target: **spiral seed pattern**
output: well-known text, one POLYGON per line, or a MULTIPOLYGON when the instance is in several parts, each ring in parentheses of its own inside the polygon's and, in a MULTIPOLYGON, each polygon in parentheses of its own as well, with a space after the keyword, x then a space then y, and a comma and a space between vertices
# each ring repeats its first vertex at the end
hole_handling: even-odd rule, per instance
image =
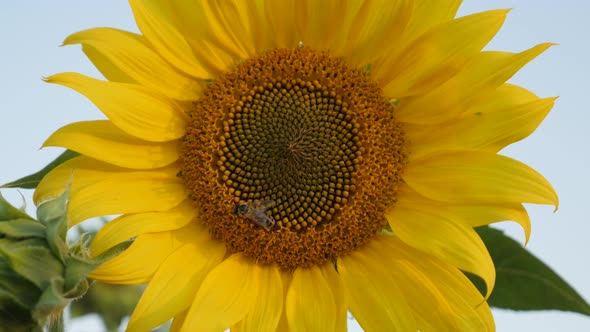
POLYGON ((228 120, 223 122, 223 134, 220 142, 219 163, 222 179, 236 199, 241 201, 262 200, 273 200, 277 203, 270 212, 279 227, 287 227, 299 230, 331 220, 342 205, 347 203, 354 187, 355 164, 359 154, 358 125, 349 113, 348 106, 336 93, 316 82, 283 79, 270 81, 252 88, 228 114, 228 120))

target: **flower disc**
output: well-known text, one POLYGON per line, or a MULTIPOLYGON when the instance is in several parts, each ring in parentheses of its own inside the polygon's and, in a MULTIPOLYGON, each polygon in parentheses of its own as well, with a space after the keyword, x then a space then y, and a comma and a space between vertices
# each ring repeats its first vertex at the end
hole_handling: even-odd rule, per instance
POLYGON ((350 68, 340 59, 332 57, 326 52, 313 51, 306 48, 274 49, 257 58, 245 61, 210 85, 192 109, 190 123, 182 142, 182 170, 180 174, 190 191, 190 195, 215 237, 224 241, 231 252, 243 252, 263 263, 275 263, 287 269, 318 264, 331 260, 364 244, 387 224, 382 212, 395 202, 396 189, 401 177, 401 170, 406 163, 405 142, 400 123, 395 120, 393 103, 382 97, 381 89, 365 71, 350 68), (244 215, 236 213, 236 204, 249 207, 254 214, 244 215), (273 223, 267 226, 258 221, 263 217, 273 223))

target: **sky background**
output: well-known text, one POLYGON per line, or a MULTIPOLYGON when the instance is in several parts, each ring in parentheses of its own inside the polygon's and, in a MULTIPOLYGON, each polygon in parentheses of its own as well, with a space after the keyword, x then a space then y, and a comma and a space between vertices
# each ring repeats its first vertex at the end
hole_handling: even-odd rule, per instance
MULTIPOLYGON (((506 149, 502 153, 522 161, 544 174, 557 190, 561 202, 559 211, 553 215, 551 207, 528 206, 533 224, 532 234, 528 248, 567 280, 586 300, 590 299, 589 219, 590 157, 590 118, 587 103, 589 91, 590 58, 588 42, 590 2, 577 0, 562 1, 546 0, 495 1, 465 0, 459 15, 497 8, 513 8, 503 28, 487 49, 517 52, 546 41, 558 43, 518 73, 510 82, 526 87, 542 97, 560 96, 553 110, 535 133, 529 138, 506 149)), ((38 170, 62 152, 56 148, 39 149, 45 138, 58 128, 68 123, 104 117, 93 104, 80 95, 64 87, 43 83, 41 77, 64 71, 72 71, 101 77, 77 46, 58 47, 66 36, 74 32, 92 27, 105 26, 137 31, 127 2, 119 0, 81 1, 27 1, 4 2, 0 14, 0 122, 0 183, 5 183, 38 170)), ((494 310, 498 331, 590 331, 590 318, 578 314, 549 311, 518 313, 502 310, 494 310)), ((97 321, 91 318, 68 323, 68 332, 86 332, 103 331, 97 321)), ((520 242, 523 238, 522 232, 516 224, 503 223, 499 226, 520 242)), ((15 204, 21 204, 20 195, 14 190, 2 190, 2 194, 15 204)), ((30 191, 23 191, 30 211, 34 211, 30 191)))

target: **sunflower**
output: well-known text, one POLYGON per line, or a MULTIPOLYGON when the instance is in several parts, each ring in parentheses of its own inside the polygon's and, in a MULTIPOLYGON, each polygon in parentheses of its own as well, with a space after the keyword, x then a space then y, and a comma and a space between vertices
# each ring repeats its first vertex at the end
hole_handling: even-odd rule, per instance
POLYGON ((43 145, 64 147, 81 153, 49 173, 35 191, 36 203, 61 194, 73 173, 68 214, 71 226, 94 216, 118 215, 98 232, 90 248, 95 256, 131 238, 135 241, 126 251, 93 271, 92 278, 116 284, 148 284, 130 319, 128 331, 147 331, 173 318, 171 331, 271 331, 345 331, 349 310, 366 331, 494 331, 494 322, 486 301, 495 283, 494 264, 473 227, 504 220, 518 221, 528 238, 531 223, 522 203, 559 204, 552 186, 532 168, 497 152, 532 133, 552 108, 555 98, 540 98, 523 88, 505 82, 522 67, 552 45, 543 43, 519 53, 481 51, 502 25, 508 10, 495 10, 454 18, 461 1, 298 1, 151 1, 129 0, 140 34, 109 28, 93 28, 70 35, 63 44, 78 44, 107 80, 99 80, 75 73, 62 73, 46 78, 47 82, 66 86, 89 98, 109 119, 68 124, 55 132, 43 145), (486 294, 481 295, 462 272, 479 275, 487 285, 486 294))

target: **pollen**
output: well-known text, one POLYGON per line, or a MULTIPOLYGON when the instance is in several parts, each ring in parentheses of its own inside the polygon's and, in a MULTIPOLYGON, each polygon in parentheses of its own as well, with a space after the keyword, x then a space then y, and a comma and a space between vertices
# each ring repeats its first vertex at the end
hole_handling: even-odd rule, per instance
POLYGON ((344 61, 329 54, 299 47, 294 49, 275 49, 257 58, 245 61, 209 85, 202 97, 191 110, 189 127, 182 141, 181 171, 179 175, 187 186, 191 198, 214 237, 224 241, 230 253, 243 252, 262 264, 277 264, 285 270, 324 263, 361 246, 386 226, 383 210, 395 204, 397 187, 407 160, 404 137, 401 126, 395 118, 395 105, 382 97, 379 85, 371 80, 366 70, 349 68, 344 61), (275 221, 274 226, 266 227, 233 212, 238 202, 258 203, 262 201, 275 201, 265 213, 275 221))

